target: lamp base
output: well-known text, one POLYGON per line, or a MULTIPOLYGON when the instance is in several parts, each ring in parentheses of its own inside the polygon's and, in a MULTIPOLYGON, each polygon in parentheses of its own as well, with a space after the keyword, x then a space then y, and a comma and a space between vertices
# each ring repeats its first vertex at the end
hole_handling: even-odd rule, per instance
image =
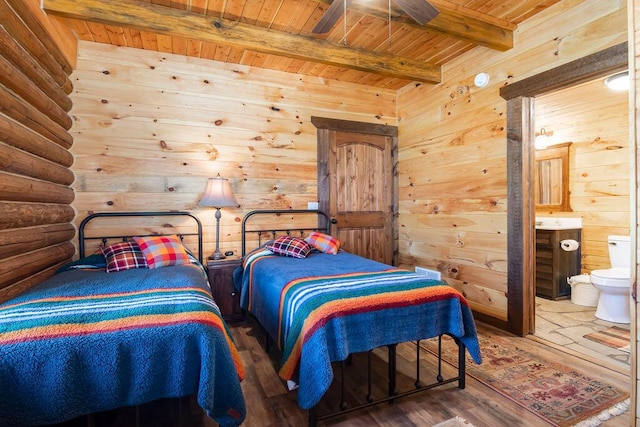
POLYGON ((225 259, 226 257, 222 252, 218 251, 215 252, 207 258, 210 260, 216 260, 225 259))

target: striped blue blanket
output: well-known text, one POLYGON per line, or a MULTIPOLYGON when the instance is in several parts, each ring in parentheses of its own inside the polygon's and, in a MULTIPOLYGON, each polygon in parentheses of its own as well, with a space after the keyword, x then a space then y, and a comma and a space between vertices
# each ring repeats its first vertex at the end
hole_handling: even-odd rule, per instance
POLYGON ((0 305, 0 425, 41 425, 61 422, 85 414, 126 406, 138 405, 162 398, 196 394, 199 405, 222 426, 238 426, 245 417, 245 406, 240 384, 245 372, 239 355, 200 270, 191 264, 153 269, 135 269, 108 274, 101 270, 71 270, 59 273, 19 297, 0 305))
POLYGON ((241 305, 256 317, 278 344, 283 353, 279 374, 282 379, 295 382, 298 386, 298 404, 305 409, 313 407, 327 390, 333 378, 331 362, 343 360, 351 353, 366 351, 385 345, 433 337, 443 334, 451 334, 464 344, 476 363, 481 363, 481 358, 474 320, 467 302, 457 290, 440 281, 427 280, 422 276, 344 252, 334 255, 315 253, 303 259, 273 255, 269 251, 257 250, 245 256, 243 275, 235 275, 241 290, 241 305))

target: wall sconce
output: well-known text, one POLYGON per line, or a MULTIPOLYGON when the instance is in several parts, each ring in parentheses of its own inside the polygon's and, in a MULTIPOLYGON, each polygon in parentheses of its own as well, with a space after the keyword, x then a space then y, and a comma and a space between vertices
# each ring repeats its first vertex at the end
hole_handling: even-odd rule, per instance
POLYGON ((537 150, 546 149, 550 144, 551 146, 550 136, 551 135, 546 132, 545 128, 541 128, 541 129, 540 133, 536 134, 535 139, 535 147, 537 150))
POLYGON ((604 81, 605 85, 610 89, 616 91, 621 91, 628 90, 630 82, 629 81, 629 75, 628 71, 626 71, 607 77, 604 81))
POLYGON ((216 217, 216 241, 215 250, 209 259, 215 260, 224 259, 225 255, 219 250, 219 230, 221 214, 220 209, 224 207, 238 207, 239 205, 232 193, 228 179, 221 178, 220 174, 218 173, 216 178, 209 178, 207 184, 206 189, 201 200, 197 206, 212 207, 216 208, 215 219, 216 217))

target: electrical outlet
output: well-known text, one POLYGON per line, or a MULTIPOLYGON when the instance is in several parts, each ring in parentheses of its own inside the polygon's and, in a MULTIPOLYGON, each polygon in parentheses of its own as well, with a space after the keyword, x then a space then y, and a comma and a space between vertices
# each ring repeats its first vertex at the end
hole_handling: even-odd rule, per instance
POLYGON ((311 210, 317 210, 319 206, 319 203, 317 202, 308 202, 308 209, 311 210))
POLYGON ((441 280, 441 273, 438 271, 416 266, 415 268, 415 272, 422 275, 426 276, 428 279, 437 280, 441 280))

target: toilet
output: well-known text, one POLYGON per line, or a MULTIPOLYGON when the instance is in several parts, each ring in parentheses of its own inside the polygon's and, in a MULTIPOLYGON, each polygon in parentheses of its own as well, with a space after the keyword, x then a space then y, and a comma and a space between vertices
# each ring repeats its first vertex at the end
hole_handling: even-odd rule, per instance
POLYGON ((593 286, 599 290, 599 297, 595 316, 600 319, 611 322, 618 323, 630 323, 630 288, 631 284, 630 265, 630 236, 615 236, 613 235, 608 237, 608 246, 609 256, 612 269, 593 270, 590 275, 593 286))

